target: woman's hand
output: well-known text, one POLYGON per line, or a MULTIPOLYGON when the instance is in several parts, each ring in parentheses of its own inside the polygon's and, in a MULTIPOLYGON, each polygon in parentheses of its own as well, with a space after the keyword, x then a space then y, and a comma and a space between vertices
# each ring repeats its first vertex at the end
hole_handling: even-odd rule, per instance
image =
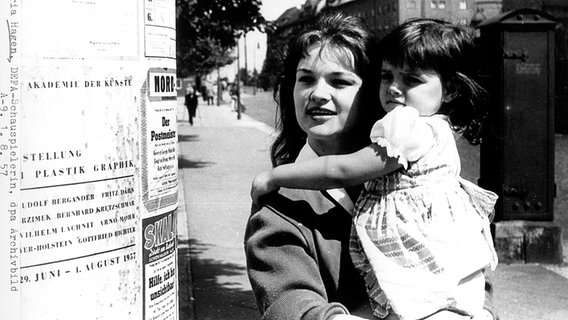
POLYGON ((272 171, 265 171, 255 177, 252 183, 250 194, 252 199, 255 204, 258 204, 260 197, 278 189, 278 187, 272 183, 272 171))

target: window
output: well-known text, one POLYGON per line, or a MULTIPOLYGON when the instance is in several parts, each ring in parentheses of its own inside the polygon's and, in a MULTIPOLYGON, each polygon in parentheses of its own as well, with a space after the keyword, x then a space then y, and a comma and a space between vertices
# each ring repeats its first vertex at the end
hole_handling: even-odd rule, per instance
POLYGON ((467 10, 467 2, 464 0, 460 0, 459 5, 459 9, 463 10, 467 10))
POLYGON ((446 4, 445 0, 431 0, 430 3, 430 8, 433 9, 444 9, 446 8, 446 4))

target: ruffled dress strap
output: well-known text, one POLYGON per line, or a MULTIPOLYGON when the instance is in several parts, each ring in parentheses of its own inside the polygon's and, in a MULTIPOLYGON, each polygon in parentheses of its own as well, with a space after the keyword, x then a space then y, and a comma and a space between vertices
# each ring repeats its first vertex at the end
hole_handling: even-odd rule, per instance
POLYGON ((492 258, 491 256, 490 266, 493 271, 497 265, 498 259, 493 245, 493 241, 490 230, 490 224, 494 218, 495 212, 494 207, 499 197, 493 192, 484 189, 460 177, 458 180, 462 189, 469 195, 470 202, 481 218, 483 223, 483 227, 482 232, 487 243, 491 250, 492 258))
POLYGON ((434 132, 427 119, 431 117, 421 117, 416 109, 412 107, 396 107, 381 119, 376 122, 371 130, 370 138, 372 142, 385 147, 388 157, 397 158, 399 163, 406 169, 408 168, 408 163, 416 161, 426 153, 431 148, 434 143, 434 132))

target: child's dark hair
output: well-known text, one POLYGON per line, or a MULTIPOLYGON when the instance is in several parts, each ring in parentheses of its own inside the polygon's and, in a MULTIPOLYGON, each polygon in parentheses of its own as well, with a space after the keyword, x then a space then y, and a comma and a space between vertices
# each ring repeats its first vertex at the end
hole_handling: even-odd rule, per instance
POLYGON ((455 94, 455 98, 451 101, 443 104, 439 113, 446 114, 453 129, 464 136, 470 143, 476 144, 480 143, 481 126, 486 114, 484 106, 487 93, 474 79, 477 70, 475 60, 475 45, 473 36, 463 27, 439 20, 431 19, 414 19, 407 21, 396 28, 381 40, 380 49, 382 60, 394 65, 401 66, 405 64, 412 69, 434 70, 439 74, 446 90, 455 94))

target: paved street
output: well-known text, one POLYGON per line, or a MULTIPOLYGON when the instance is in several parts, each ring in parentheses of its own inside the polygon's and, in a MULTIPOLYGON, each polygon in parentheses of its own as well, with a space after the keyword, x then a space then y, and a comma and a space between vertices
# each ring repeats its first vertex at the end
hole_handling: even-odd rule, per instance
MULTIPOLYGON (((270 167, 268 153, 271 137, 273 118, 258 108, 274 108, 267 104, 269 93, 259 93, 255 96, 244 95, 243 99, 249 108, 239 121, 226 103, 220 106, 207 106, 201 100, 195 126, 190 126, 182 99, 178 101, 179 162, 180 198, 178 229, 179 235, 180 301, 181 319, 210 320, 223 320, 260 319, 246 275, 246 266, 243 247, 243 237, 250 206, 249 190, 251 180, 257 172, 270 167), (252 115, 264 122, 253 119, 248 115, 252 115)), ((503 320, 568 320, 568 274, 566 266, 551 266, 515 264, 510 265, 500 264, 497 270, 491 274, 495 287, 495 303, 503 320)), ((568 187, 568 162, 560 159, 568 159, 568 137, 557 136, 557 160, 556 165, 558 192, 555 209, 556 221, 567 229, 568 187)), ((478 150, 460 143, 459 147, 463 157, 463 176, 475 182, 478 175, 478 150)), ((565 256, 568 251, 565 245, 565 256)))

